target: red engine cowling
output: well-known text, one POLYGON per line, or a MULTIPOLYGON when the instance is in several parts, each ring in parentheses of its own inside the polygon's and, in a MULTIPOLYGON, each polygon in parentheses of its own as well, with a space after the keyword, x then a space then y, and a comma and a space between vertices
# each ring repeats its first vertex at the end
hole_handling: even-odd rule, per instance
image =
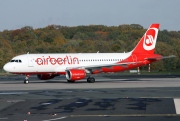
POLYGON ((46 80, 54 78, 56 75, 44 74, 40 75, 37 75, 37 77, 41 80, 46 80))
POLYGON ((67 70, 66 72, 66 76, 67 80, 80 80, 85 78, 86 77, 86 73, 85 70, 81 69, 70 69, 72 70, 67 70))

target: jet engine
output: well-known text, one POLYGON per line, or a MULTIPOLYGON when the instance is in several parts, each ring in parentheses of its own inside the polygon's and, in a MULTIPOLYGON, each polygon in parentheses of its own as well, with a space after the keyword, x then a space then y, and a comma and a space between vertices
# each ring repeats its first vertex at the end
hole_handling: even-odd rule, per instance
POLYGON ((71 70, 66 70, 66 76, 67 80, 72 80, 72 81, 84 79, 86 77, 86 73, 85 70, 81 69, 69 69, 71 70))

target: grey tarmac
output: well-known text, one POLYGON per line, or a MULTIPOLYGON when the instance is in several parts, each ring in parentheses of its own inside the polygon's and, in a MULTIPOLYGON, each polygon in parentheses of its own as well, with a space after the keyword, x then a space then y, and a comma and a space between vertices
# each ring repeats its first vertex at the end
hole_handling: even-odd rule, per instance
POLYGON ((78 81, 74 83, 67 83, 64 76, 60 76, 48 81, 38 80, 34 75, 30 79, 30 84, 23 84, 24 76, 0 76, 0 121, 24 121, 22 120, 33 121, 79 121, 101 120, 108 121, 127 121, 131 120, 136 121, 158 121, 160 120, 167 121, 171 120, 176 121, 180 121, 180 114, 176 112, 176 105, 174 102, 175 99, 178 104, 180 97, 180 75, 157 75, 153 76, 145 75, 125 75, 125 76, 114 74, 116 75, 111 74, 109 75, 96 75, 96 83, 87 83, 86 80, 78 81))

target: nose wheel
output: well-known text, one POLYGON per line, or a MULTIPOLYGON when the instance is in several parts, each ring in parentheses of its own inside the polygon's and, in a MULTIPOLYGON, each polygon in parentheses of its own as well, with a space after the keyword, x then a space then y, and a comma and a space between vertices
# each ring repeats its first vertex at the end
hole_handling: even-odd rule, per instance
POLYGON ((28 84, 29 82, 29 80, 24 80, 24 84, 28 84))
POLYGON ((25 79, 24 80, 24 84, 28 84, 29 82, 29 75, 26 75, 25 79))

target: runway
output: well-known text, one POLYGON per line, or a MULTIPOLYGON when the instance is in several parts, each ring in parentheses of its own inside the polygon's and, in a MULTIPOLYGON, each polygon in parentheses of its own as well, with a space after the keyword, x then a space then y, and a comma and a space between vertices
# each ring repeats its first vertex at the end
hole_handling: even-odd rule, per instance
POLYGON ((30 83, 28 84, 23 84, 24 76, 8 76, 0 77, 0 91, 3 90, 8 90, 6 91, 15 90, 42 90, 47 89, 45 90, 58 89, 92 89, 111 88, 137 88, 156 87, 180 87, 180 79, 179 75, 171 76, 166 76, 166 78, 162 78, 162 76, 147 76, 135 75, 119 76, 117 75, 113 76, 113 74, 109 76, 105 75, 98 76, 98 75, 95 76, 96 80, 96 82, 94 83, 88 83, 87 84, 86 79, 78 81, 77 81, 74 83, 67 83, 65 76, 56 77, 56 78, 49 80, 38 80, 36 76, 34 76, 30 77, 30 83))
POLYGON ((180 107, 180 79, 179 75, 150 76, 136 75, 125 75, 127 76, 109 74, 111 75, 104 75, 96 76, 96 83, 87 83, 86 80, 78 81, 74 83, 67 83, 64 76, 60 76, 48 81, 38 80, 34 75, 30 79, 30 84, 23 84, 24 76, 0 76, 0 121, 22 121, 26 119, 28 121, 61 121, 59 120, 66 121, 85 121, 95 120, 114 121, 127 121, 131 120, 138 121, 150 121, 148 120, 158 121, 160 120, 167 121, 171 120, 176 121, 180 121, 180 111, 178 107, 180 107))

